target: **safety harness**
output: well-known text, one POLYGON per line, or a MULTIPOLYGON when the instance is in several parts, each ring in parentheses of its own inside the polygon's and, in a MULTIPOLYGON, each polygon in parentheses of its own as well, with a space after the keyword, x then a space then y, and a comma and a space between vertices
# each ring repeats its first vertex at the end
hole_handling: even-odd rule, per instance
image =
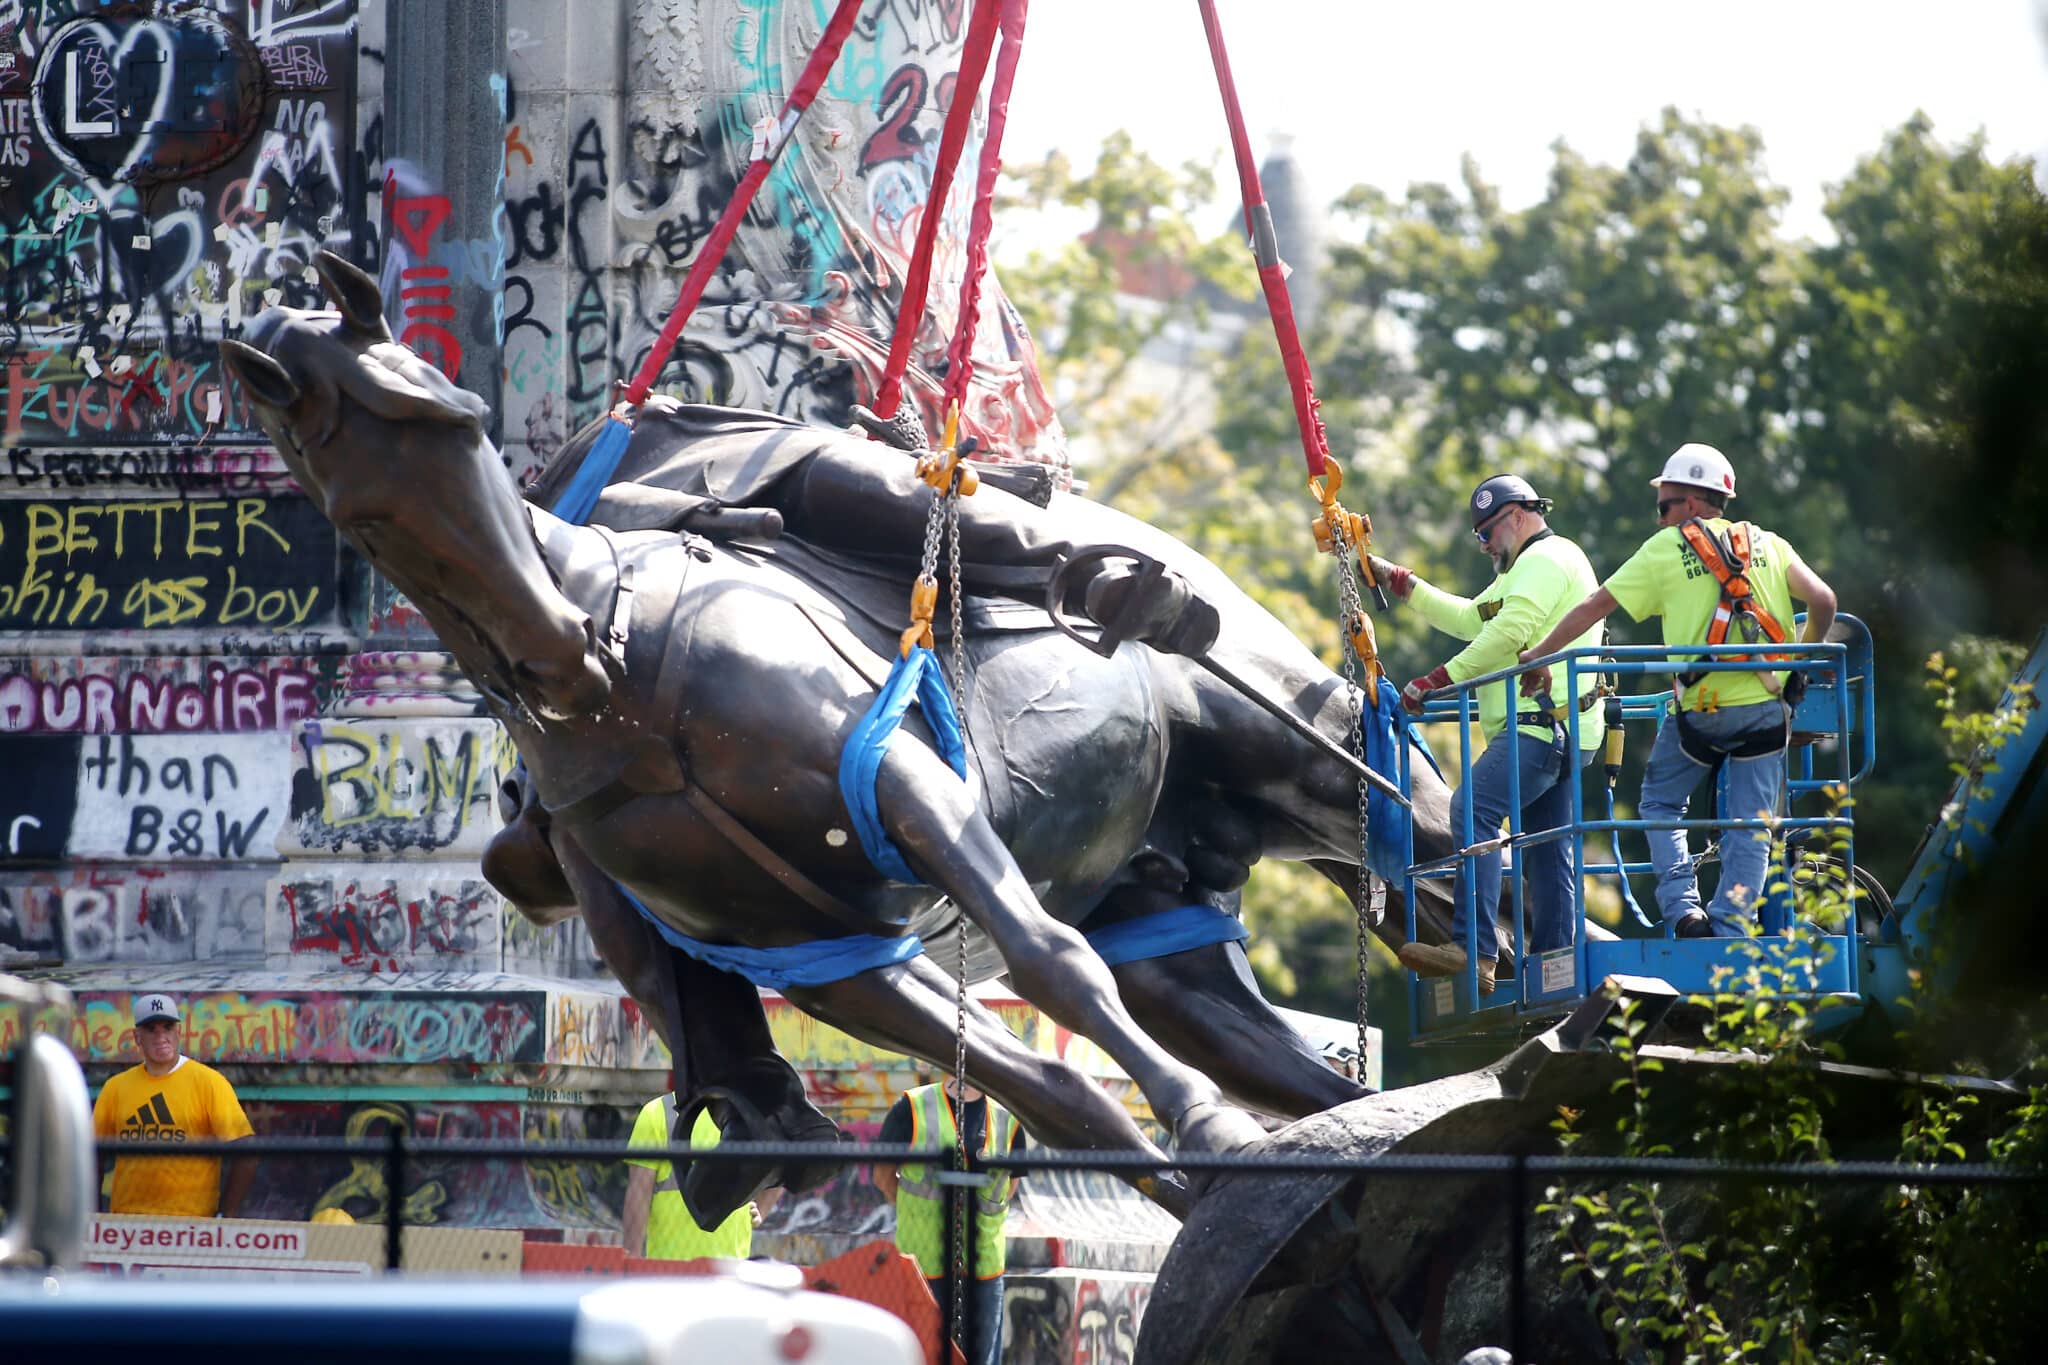
MULTIPOLYGON (((1720 596, 1703 643, 1712 646, 1729 643, 1731 632, 1739 634, 1739 643, 1786 643, 1789 630, 1758 600, 1748 575, 1752 560, 1754 527, 1748 523, 1731 523, 1724 538, 1716 536, 1699 517, 1680 524, 1681 537, 1719 584, 1720 596)), ((1698 669, 1678 675, 1673 689, 1680 699, 1674 713, 1681 748, 1693 761, 1716 771, 1729 758, 1759 758, 1784 751, 1790 741, 1789 711, 1784 711, 1742 734, 1718 741, 1709 739, 1687 720, 1682 693, 1710 675, 1705 669, 1698 669)), ((1771 670, 1760 670, 1757 677, 1771 694, 1795 706, 1803 690, 1804 674, 1794 672, 1782 687, 1771 670)), ((1739 662, 1788 660, 1791 655, 1780 652, 1713 657, 1739 662)))
MULTIPOLYGON (((1688 547, 1715 578, 1721 593, 1703 643, 1713 647, 1729 643, 1731 630, 1739 632, 1739 643, 1786 643, 1790 633, 1757 598, 1748 576, 1752 556, 1754 527, 1747 523, 1731 523, 1724 539, 1716 536, 1701 518, 1694 517, 1678 528, 1688 547)), ((1755 655, 1716 656, 1738 662, 1788 660, 1789 654, 1768 652, 1755 655)), ((1679 690, 1688 689, 1709 675, 1706 670, 1694 670, 1677 676, 1679 690)), ((1764 670, 1758 676, 1768 691, 1777 696, 1782 690, 1772 671, 1764 670)))

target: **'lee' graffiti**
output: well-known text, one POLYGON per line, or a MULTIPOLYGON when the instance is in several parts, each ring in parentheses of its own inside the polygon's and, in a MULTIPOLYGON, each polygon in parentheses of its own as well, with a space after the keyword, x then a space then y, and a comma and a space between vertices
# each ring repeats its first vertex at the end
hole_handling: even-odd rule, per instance
POLYGON ((321 623, 334 617, 338 546, 332 526, 311 504, 296 498, 243 497, 228 499, 0 502, 0 629, 76 629, 218 627, 279 631, 321 623))

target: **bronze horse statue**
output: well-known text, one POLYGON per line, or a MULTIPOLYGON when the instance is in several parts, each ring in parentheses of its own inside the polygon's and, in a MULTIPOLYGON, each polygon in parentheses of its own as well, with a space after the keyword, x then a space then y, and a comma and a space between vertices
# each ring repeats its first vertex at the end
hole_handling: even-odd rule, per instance
MULTIPOLYGON (((1260 1132, 1225 1096, 1294 1116, 1358 1097, 1260 998, 1233 942, 1107 967, 1077 930, 1189 903, 1227 905, 1258 856, 1305 860, 1347 888, 1359 875, 1358 787, 1352 772, 1186 657, 1129 642, 1105 659, 1053 629, 1044 609, 976 597, 969 617, 971 785, 946 766, 914 713, 880 762, 874 785, 881 826, 924 886, 889 879, 851 837, 838 760, 892 653, 909 575, 873 567, 917 546, 931 494, 907 460, 855 437, 725 410, 651 405, 592 525, 573 525, 522 499, 482 429, 483 403, 391 339, 374 280, 325 252, 316 263, 336 311, 268 310, 221 352, 296 478, 346 538, 414 602, 515 739, 530 780, 523 801, 561 873, 553 907, 580 906, 608 963, 658 1022, 680 1062, 701 1032, 725 1034, 742 1057, 771 1053, 752 986, 692 960, 698 949, 768 956, 820 946, 870 963, 843 976, 782 984, 793 1004, 858 1038, 950 1068, 956 1046, 956 977, 928 955, 891 951, 907 935, 939 932, 964 913, 990 945, 970 973, 1005 970, 1021 996, 1103 1047, 1137 1083, 1181 1147, 1236 1147, 1260 1132), (724 518, 782 538, 719 541, 676 531, 724 518), (774 517, 732 511, 756 494, 775 506, 774 517)), ((962 545, 987 560, 985 589, 1027 597, 1062 553, 1103 543, 1156 555, 1217 616, 1216 653, 1338 740, 1350 727, 1345 684, 1208 563, 1154 529, 1078 498, 1040 510, 986 487, 963 514, 962 545)), ((1157 1153, 1122 1108, 1070 1067, 1026 1049, 987 1010, 967 1008, 967 1071, 1049 1145, 1157 1153)), ((1448 791, 1419 767, 1413 819, 1417 857, 1450 851, 1448 791)), ((1180 1213, 1184 1186, 1147 1180, 1140 1187, 1180 1213)), ((1108 574, 1085 591, 1098 606, 1119 587, 1108 574)))

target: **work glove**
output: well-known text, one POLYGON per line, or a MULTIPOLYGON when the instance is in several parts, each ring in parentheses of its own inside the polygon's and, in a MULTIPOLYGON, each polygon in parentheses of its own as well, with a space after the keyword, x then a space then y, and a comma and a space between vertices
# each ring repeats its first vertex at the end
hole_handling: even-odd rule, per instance
POLYGON ((1376 556, 1368 556, 1374 577, 1382 585, 1395 597, 1405 601, 1411 594, 1416 577, 1411 569, 1376 556))
POLYGON ((1401 691, 1401 703, 1405 711, 1412 715, 1420 715, 1429 692, 1451 686, 1452 681, 1445 667, 1440 665, 1429 673, 1413 679, 1401 691))

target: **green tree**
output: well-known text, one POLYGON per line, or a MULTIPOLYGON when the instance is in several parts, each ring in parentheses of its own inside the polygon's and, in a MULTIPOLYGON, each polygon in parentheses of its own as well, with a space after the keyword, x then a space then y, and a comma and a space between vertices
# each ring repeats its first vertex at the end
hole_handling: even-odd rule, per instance
MULTIPOLYGON (((1782 233, 1783 192, 1769 181, 1756 131, 1714 127, 1666 111, 1622 167, 1595 166, 1559 143, 1544 199, 1510 212, 1468 162, 1461 186, 1417 185, 1399 200, 1363 186, 1343 198, 1348 240, 1333 255, 1329 293, 1350 316, 1329 340, 1323 374, 1334 426, 1392 412, 1409 433, 1391 480, 1374 484, 1386 552, 1469 583, 1480 577, 1439 547, 1462 544, 1463 491, 1486 473, 1524 471, 1560 502, 1556 523, 1609 569, 1654 529, 1647 481, 1683 440, 1706 440, 1731 453, 1742 480, 1737 512, 1785 533, 1877 635, 1882 758, 1876 778, 1859 792, 1860 854, 1894 885, 1943 785, 1939 736, 1919 701, 1918 660, 1963 631, 2027 636, 2040 626, 2044 568, 2035 541, 2048 513, 2048 215, 2027 167, 1989 162, 1979 139, 1946 147, 1920 117, 1891 135, 1828 198, 1836 243, 1791 242, 1782 233)), ((1417 653, 1405 631, 1382 637, 1396 664, 1426 666, 1440 641, 1417 653)), ((1653 640, 1655 627, 1616 622, 1620 637, 1653 640)))

